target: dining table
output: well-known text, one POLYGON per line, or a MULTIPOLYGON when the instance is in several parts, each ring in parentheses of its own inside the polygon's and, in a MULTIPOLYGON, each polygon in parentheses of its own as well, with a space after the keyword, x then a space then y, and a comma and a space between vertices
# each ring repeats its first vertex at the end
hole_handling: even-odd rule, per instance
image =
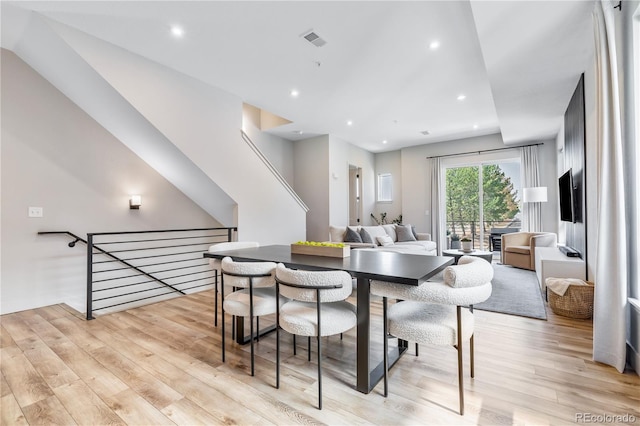
MULTIPOLYGON (((309 270, 339 270, 346 271, 357 280, 356 295, 357 318, 356 335, 356 389, 363 393, 369 393, 384 376, 384 367, 381 354, 378 362, 372 362, 370 327, 371 322, 370 299, 370 280, 417 286, 422 284, 454 262, 454 258, 449 257, 402 253, 377 249, 351 249, 347 257, 332 257, 302 254, 292 254, 290 245, 266 245, 257 247, 231 250, 213 253, 205 252, 203 257, 221 259, 229 256, 235 261, 266 261, 281 263, 290 268, 309 270)), ((389 350, 389 367, 393 365, 406 349, 406 341, 389 350)))

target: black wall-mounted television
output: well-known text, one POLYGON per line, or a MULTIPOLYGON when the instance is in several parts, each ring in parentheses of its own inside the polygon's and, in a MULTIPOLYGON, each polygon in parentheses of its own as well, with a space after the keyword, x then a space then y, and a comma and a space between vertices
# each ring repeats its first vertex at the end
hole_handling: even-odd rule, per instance
POLYGON ((560 216, 560 220, 568 222, 576 222, 575 209, 575 194, 574 190, 572 169, 570 169, 559 178, 559 194, 560 216))

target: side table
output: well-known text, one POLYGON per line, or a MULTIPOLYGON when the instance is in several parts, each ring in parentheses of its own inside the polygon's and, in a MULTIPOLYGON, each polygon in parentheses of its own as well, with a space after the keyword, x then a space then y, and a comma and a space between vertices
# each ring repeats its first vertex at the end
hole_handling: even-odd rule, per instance
POLYGON ((462 250, 454 249, 443 250, 443 256, 455 257, 454 263, 457 264, 460 257, 467 255, 468 256, 473 256, 482 258, 486 260, 490 263, 492 263, 493 257, 493 252, 478 250, 474 250, 470 252, 463 252, 462 250))
POLYGON ((573 257, 568 257, 561 252, 557 247, 535 247, 535 269, 542 293, 546 298, 546 278, 552 277, 559 278, 571 278, 586 279, 585 262, 581 258, 573 257))

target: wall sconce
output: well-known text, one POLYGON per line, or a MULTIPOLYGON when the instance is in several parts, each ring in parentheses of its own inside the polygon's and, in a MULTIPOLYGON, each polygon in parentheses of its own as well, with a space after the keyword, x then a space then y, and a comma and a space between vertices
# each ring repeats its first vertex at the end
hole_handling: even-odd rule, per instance
POLYGON ((141 205, 141 196, 139 195, 131 195, 129 202, 130 208, 131 209, 139 209, 141 205))
POLYGON ((524 188, 523 191, 523 200, 522 198, 523 203, 540 202, 547 202, 547 187, 532 187, 530 188, 524 188))

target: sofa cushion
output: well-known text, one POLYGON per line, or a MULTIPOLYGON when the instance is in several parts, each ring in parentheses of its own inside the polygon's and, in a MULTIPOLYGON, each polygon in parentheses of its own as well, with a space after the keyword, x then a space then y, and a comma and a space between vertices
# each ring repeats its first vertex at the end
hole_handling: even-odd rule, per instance
POLYGON ((362 243, 363 241, 360 234, 352 228, 351 227, 347 227, 346 232, 344 238, 344 242, 357 243, 362 243))
POLYGON ((414 235, 412 231, 411 225, 398 225, 396 228, 397 237, 397 241, 400 242, 415 241, 417 240, 414 235))
POLYGON ((419 240, 421 241, 416 241, 396 242, 395 246, 396 245, 401 247, 412 248, 412 247, 418 250, 422 250, 431 251, 437 249, 437 245, 434 241, 424 240, 419 240))
POLYGON ((387 234, 387 235, 391 237, 392 241, 398 241, 397 235, 396 232, 396 225, 394 224, 384 224, 386 225, 381 225, 387 234))
POLYGON ((389 235, 384 235, 386 236, 380 236, 376 237, 376 240, 379 245, 384 246, 391 246, 395 244, 389 235))
POLYGON ((522 254, 526 255, 530 255, 530 246, 508 246, 503 249, 507 252, 522 254))
POLYGON ((347 226, 336 226, 330 225, 329 229, 330 239, 331 242, 344 242, 344 238, 346 231, 347 226))
POLYGON ((367 243, 377 245, 377 244, 372 237, 365 229, 361 228, 359 231, 359 233, 361 237, 363 243, 367 243))
POLYGON ((362 226, 361 230, 362 229, 363 229, 371 236, 372 242, 376 242, 376 238, 380 236, 383 236, 388 235, 383 227, 384 226, 362 226))

